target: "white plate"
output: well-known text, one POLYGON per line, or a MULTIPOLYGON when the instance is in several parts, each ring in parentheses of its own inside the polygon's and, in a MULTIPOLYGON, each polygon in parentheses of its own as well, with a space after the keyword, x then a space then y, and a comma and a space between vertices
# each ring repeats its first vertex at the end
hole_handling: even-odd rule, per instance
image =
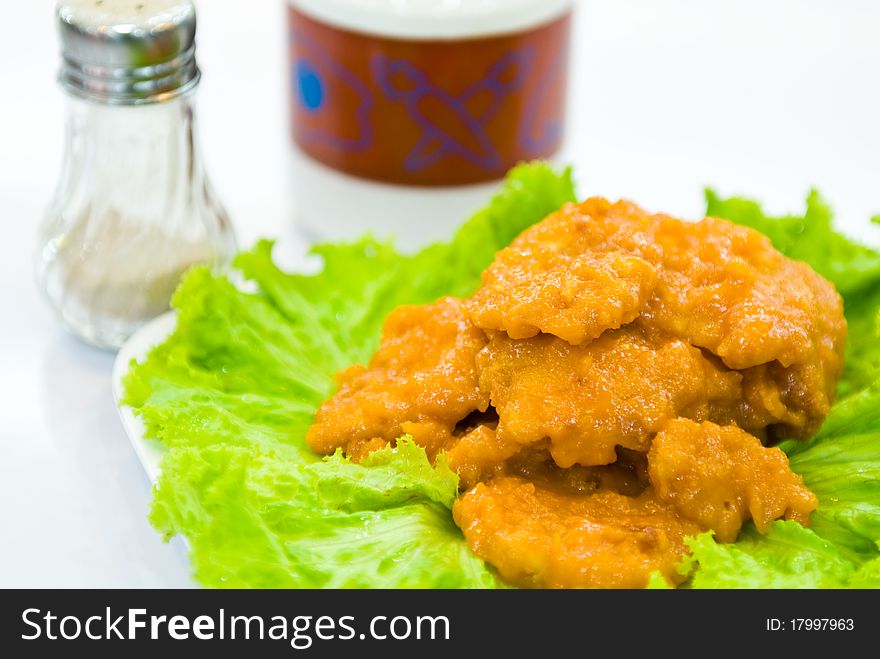
POLYGON ((135 415, 132 408, 121 403, 124 376, 128 373, 132 359, 142 361, 152 348, 163 342, 176 327, 176 312, 170 311, 154 319, 131 336, 120 349, 114 363, 112 375, 112 387, 114 399, 124 427, 131 443, 140 461, 151 481, 155 482, 159 474, 159 464, 165 448, 158 440, 146 438, 144 425, 141 419, 135 415))

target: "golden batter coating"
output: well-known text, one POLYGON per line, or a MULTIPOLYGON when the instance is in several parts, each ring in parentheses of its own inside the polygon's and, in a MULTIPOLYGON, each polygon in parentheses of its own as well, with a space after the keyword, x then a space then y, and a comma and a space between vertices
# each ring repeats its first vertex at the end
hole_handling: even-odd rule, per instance
POLYGON ((473 326, 463 312, 461 300, 447 297, 431 305, 398 307, 385 322, 382 343, 367 367, 353 366, 338 375, 339 388, 336 394, 318 409, 315 420, 306 437, 307 444, 318 453, 331 453, 339 447, 356 459, 408 433, 433 456, 452 441, 455 424, 475 410, 485 410, 488 405, 488 396, 479 390, 475 356, 487 341, 484 333, 473 326))
POLYGON ((503 477, 478 485, 461 496, 453 506, 453 516, 474 553, 497 568, 503 578, 513 584, 528 587, 594 587, 637 588, 646 586, 652 573, 658 571, 671 582, 678 583, 685 579, 675 568, 687 551, 684 538, 701 532, 697 525, 678 516, 671 508, 645 495, 635 498, 607 490, 585 495, 555 492, 518 477, 503 477))
POLYGON ((791 470, 786 456, 780 449, 764 447, 757 438, 734 426, 720 426, 710 422, 697 423, 683 418, 669 423, 654 439, 648 455, 648 475, 656 497, 659 501, 669 505, 682 517, 697 523, 701 528, 714 530, 717 541, 728 542, 735 540, 743 523, 751 518, 760 532, 766 532, 771 521, 782 518, 795 520, 804 525, 808 524, 810 513, 819 505, 815 495, 804 486, 802 477, 791 470))
POLYGON ((755 416, 745 424, 752 430, 758 425, 768 426, 772 437, 805 437, 815 432, 828 413, 842 369, 846 327, 841 299, 831 284, 803 263, 788 259, 773 248, 768 238, 753 230, 711 217, 692 225, 670 217, 657 216, 656 240, 662 254, 661 275, 647 308, 642 312, 641 321, 679 337, 719 357, 727 367, 740 370, 758 369, 746 377, 745 396, 755 416))
POLYGON ((505 331, 511 338, 529 338, 541 332, 555 335, 575 345, 597 338, 607 329, 614 329, 633 321, 642 311, 659 279, 655 263, 659 262, 659 252, 653 243, 654 221, 636 206, 627 202, 612 204, 602 198, 594 198, 577 205, 569 205, 524 232, 507 248, 499 252, 494 262, 483 274, 483 285, 468 306, 475 324, 482 328, 505 331))
POLYGON ((768 239, 754 230, 712 217, 693 224, 664 215, 650 215, 632 203, 593 198, 568 206, 522 233, 508 248, 501 250, 483 277, 483 286, 466 306, 478 328, 498 330, 515 339, 533 337, 540 332, 554 335, 574 345, 590 342, 608 330, 639 320, 644 328, 654 328, 718 357, 731 370, 761 369, 750 376, 744 420, 748 429, 778 437, 805 437, 816 431, 829 410, 841 371, 846 328, 841 299, 832 285, 803 263, 790 260, 774 249, 768 239))
POLYGON ((607 332, 591 343, 575 346, 546 333, 528 340, 515 340, 502 333, 493 333, 489 344, 477 357, 481 388, 488 392, 499 417, 497 436, 502 443, 528 446, 549 438, 549 450, 558 466, 609 464, 617 459, 616 446, 646 452, 653 436, 671 419, 685 415, 699 420, 729 415, 741 398, 741 375, 723 368, 686 342, 634 325, 607 332))
POLYGON ((657 216, 656 240, 662 255, 662 275, 644 315, 653 323, 720 357, 729 368, 743 369, 776 361, 785 367, 825 359, 834 359, 826 367, 835 379, 839 373, 841 347, 845 337, 846 325, 842 312, 842 300, 831 284, 803 263, 789 259, 773 248, 767 237, 752 229, 736 225, 726 220, 707 218, 695 224, 664 216, 657 216))

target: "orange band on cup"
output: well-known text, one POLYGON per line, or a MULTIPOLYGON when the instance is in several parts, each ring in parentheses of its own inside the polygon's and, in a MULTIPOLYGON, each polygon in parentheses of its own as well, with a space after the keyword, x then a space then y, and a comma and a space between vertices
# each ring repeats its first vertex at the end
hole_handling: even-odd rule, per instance
POLYGON ((313 158, 337 170, 365 178, 410 185, 454 185, 496 180, 518 162, 552 155, 560 146, 564 121, 570 15, 516 34, 449 41, 392 39, 351 32, 317 22, 291 7, 289 11, 292 136, 299 147, 313 158))

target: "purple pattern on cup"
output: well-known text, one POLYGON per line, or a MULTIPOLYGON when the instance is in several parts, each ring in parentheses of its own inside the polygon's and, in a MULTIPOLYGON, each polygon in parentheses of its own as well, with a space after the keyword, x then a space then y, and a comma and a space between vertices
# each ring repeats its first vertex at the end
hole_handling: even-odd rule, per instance
POLYGON ((484 77, 457 96, 430 82, 426 74, 407 60, 395 60, 379 54, 373 58, 372 67, 377 84, 388 99, 403 102, 412 121, 422 129, 422 136, 408 155, 404 164, 406 170, 412 172, 426 168, 448 155, 453 154, 482 169, 492 171, 502 166, 502 158, 486 132, 485 126, 497 113, 505 97, 522 86, 532 66, 532 48, 525 48, 505 55, 491 66, 484 77), (474 141, 473 145, 464 144, 424 115, 419 108, 419 103, 427 99, 438 100, 453 121, 465 129, 474 141), (492 98, 487 108, 474 117, 467 107, 468 102, 478 94, 489 93, 492 98))

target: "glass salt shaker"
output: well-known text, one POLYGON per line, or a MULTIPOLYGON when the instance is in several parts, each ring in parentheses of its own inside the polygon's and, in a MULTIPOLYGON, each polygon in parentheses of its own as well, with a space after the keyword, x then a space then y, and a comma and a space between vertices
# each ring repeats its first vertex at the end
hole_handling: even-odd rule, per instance
POLYGON ((219 268, 228 263, 236 248, 231 225, 207 178, 196 141, 193 94, 200 76, 195 57, 196 12, 191 2, 176 0, 65 0, 56 9, 63 59, 59 80, 68 96, 65 154, 59 184, 41 229, 37 266, 38 280, 48 299, 69 329, 90 343, 105 348, 118 348, 136 329, 166 310, 183 273, 194 264, 205 263, 219 268))

